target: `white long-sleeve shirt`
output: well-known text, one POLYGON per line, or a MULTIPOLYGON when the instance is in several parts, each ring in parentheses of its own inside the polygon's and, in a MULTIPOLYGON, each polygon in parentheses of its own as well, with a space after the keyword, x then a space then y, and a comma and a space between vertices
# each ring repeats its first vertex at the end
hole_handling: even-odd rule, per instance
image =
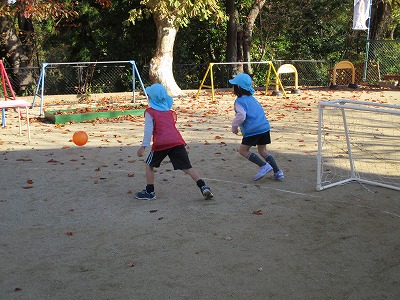
POLYGON ((236 133, 235 132, 239 129, 237 128, 243 123, 246 118, 246 112, 243 107, 239 104, 235 102, 234 107, 234 109, 236 113, 236 115, 232 122, 232 132, 236 133))
POLYGON ((142 146, 146 147, 150 147, 151 143, 151 139, 153 134, 154 126, 154 121, 151 115, 147 112, 145 112, 145 117, 144 134, 142 144, 142 146))

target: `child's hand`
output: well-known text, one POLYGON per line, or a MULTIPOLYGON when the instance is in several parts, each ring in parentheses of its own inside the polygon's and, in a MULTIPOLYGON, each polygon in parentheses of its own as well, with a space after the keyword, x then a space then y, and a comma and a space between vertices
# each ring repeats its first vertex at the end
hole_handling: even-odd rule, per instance
POLYGON ((146 147, 142 146, 137 150, 137 153, 138 157, 142 157, 145 151, 146 147))
POLYGON ((237 134, 238 132, 238 127, 234 126, 232 126, 232 133, 237 134))

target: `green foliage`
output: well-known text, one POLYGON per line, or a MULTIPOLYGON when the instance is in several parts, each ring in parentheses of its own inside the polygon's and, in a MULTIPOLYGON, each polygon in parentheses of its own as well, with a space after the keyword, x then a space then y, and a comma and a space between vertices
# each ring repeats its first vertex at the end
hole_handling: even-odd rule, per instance
POLYGON ((215 21, 220 22, 225 20, 225 15, 218 5, 217 0, 189 1, 191 0, 165 0, 161 1, 157 0, 140 0, 141 7, 131 9, 129 13, 130 15, 128 20, 135 25, 137 20, 142 20, 142 18, 147 18, 153 14, 157 15, 162 19, 172 22, 173 26, 180 27, 184 27, 188 25, 191 19, 196 17, 201 20, 213 19, 215 21))
MULTIPOLYGON (((153 56, 156 45, 157 33, 154 21, 151 17, 155 14, 173 22, 179 29, 174 50, 174 64, 206 65, 210 62, 225 61, 226 35, 226 19, 223 12, 225 1, 219 0, 134 0, 114 0, 111 6, 104 6, 96 0, 74 1, 60 1, 37 1, 46 12, 54 12, 48 3, 62 3, 70 10, 65 14, 60 11, 45 19, 45 13, 37 14, 34 19, 35 31, 35 51, 38 64, 44 61, 53 62, 135 60, 138 66, 147 65, 153 56)), ((352 18, 353 0, 306 0, 268 0, 262 10, 253 28, 251 55, 253 61, 270 60, 312 60, 325 59, 336 61, 346 59, 356 62, 362 62, 365 55, 366 32, 352 30, 352 18)), ((244 24, 248 12, 255 0, 236 1, 240 15, 240 23, 244 24)), ((392 30, 399 24, 399 0, 393 0, 392 30)), ((183 72, 180 78, 194 82, 199 79, 194 76, 187 78, 183 72)), ((393 49, 393 54, 381 53, 393 56, 394 61, 400 61, 397 54, 397 49, 393 49)), ((398 28, 394 36, 399 36, 398 28)), ((395 68, 395 62, 390 67, 395 68)), ((15 8, 9 5, 10 10, 15 8)))
MULTIPOLYGON (((264 39, 265 50, 267 58, 285 59, 329 59, 341 57, 351 45, 354 41, 349 39, 359 37, 353 35, 351 27, 353 2, 348 0, 346 5, 343 5, 343 1, 334 0, 330 1, 321 0, 317 1, 302 1, 296 0, 292 1, 276 0, 272 0, 265 8, 260 17, 261 22, 259 23, 258 36, 264 39)), ((263 45, 263 40, 258 40, 255 44, 263 45)))
POLYGON ((398 62, 400 61, 400 43, 397 41, 383 41, 378 43, 373 50, 372 55, 369 57, 376 62, 379 63, 381 74, 400 74, 400 66, 398 62))
POLYGON ((126 60, 134 60, 142 64, 146 63, 151 59, 155 45, 156 37, 156 32, 153 20, 149 19, 139 23, 135 26, 127 26, 122 23, 129 17, 128 12, 131 7, 130 1, 119 1, 109 8, 104 9, 97 5, 90 5, 86 3, 80 6, 79 17, 70 22, 61 22, 57 28, 57 34, 51 35, 43 45, 48 53, 46 61, 50 62, 71 61, 103 61, 126 60), (51 49, 57 49, 60 51, 51 51, 51 49))

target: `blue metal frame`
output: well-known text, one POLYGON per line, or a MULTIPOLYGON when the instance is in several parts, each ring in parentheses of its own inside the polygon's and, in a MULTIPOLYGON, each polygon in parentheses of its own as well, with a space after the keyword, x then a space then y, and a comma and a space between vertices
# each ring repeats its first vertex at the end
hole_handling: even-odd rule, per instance
POLYGON ((132 77, 133 98, 133 102, 137 101, 136 100, 135 93, 135 75, 137 75, 144 93, 147 100, 148 98, 145 90, 144 85, 136 65, 135 61, 131 60, 132 61, 116 61, 94 62, 77 62, 55 63, 43 63, 42 66, 41 71, 36 89, 32 103, 32 107, 33 109, 36 99, 36 97, 39 93, 40 88, 40 115, 43 116, 44 95, 45 73, 46 67, 50 65, 62 65, 81 64, 79 65, 86 64, 104 64, 109 63, 107 64, 114 63, 131 63, 132 67, 132 71, 133 79, 132 77))

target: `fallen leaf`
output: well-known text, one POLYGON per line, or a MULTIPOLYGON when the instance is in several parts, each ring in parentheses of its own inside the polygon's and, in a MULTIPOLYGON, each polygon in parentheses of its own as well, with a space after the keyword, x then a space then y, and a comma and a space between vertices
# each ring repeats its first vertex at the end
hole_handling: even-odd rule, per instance
POLYGON ((22 158, 20 159, 16 159, 16 161, 21 161, 25 162, 28 161, 32 161, 32 159, 30 158, 22 158))
POLYGON ((256 210, 251 213, 257 215, 262 215, 263 213, 263 211, 261 210, 256 210))

